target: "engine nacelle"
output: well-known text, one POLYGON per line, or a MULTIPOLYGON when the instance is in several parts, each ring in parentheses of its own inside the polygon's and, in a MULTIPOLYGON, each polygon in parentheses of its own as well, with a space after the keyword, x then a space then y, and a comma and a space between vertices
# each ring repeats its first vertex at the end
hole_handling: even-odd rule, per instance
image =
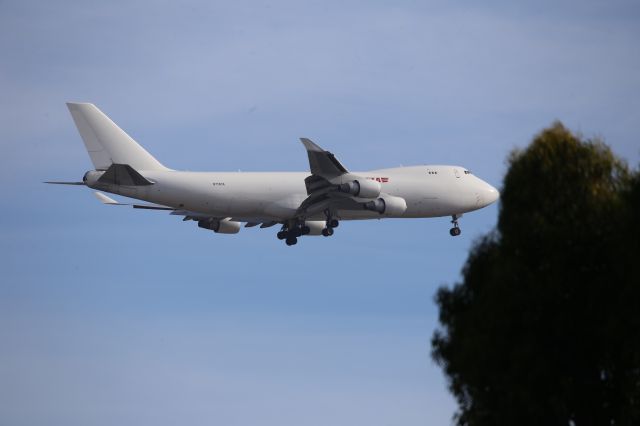
POLYGON ((363 205, 366 210, 374 211, 386 216, 398 216, 402 214, 407 208, 406 202, 403 198, 387 195, 383 195, 383 196, 375 200, 367 202, 363 205))
POLYGON ((382 188, 380 183, 376 181, 367 179, 360 180, 356 180, 339 185, 339 191, 345 193, 364 198, 374 198, 379 196, 382 188))
POLYGON ((198 220, 198 227, 211 230, 217 233, 226 234, 235 234, 239 232, 241 225, 239 222, 235 222, 225 219, 219 221, 206 219, 198 220))
POLYGON ((313 236, 317 236, 322 235, 322 231, 326 226, 326 222, 324 221, 307 221, 309 220, 305 221, 305 225, 309 227, 310 231, 307 235, 313 236))

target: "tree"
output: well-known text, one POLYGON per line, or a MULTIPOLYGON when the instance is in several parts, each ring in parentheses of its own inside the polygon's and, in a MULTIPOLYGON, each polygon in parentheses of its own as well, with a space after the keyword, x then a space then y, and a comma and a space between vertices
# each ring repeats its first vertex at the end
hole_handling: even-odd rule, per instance
POLYGON ((640 227, 637 220, 640 209, 640 174, 632 171, 601 142, 574 135, 560 123, 555 124, 541 132, 525 150, 512 153, 503 185, 497 230, 475 243, 464 268, 462 281, 451 288, 441 287, 436 294, 441 327, 432 337, 432 356, 443 368, 459 405, 456 420, 459 425, 640 425, 640 227))

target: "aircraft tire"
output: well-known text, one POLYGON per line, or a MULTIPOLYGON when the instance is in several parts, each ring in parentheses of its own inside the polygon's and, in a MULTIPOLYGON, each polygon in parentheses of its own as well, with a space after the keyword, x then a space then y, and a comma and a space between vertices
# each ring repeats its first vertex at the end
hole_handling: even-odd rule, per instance
POLYGON ((286 238, 286 243, 289 247, 290 246, 297 244, 297 238, 294 236, 290 236, 286 238))

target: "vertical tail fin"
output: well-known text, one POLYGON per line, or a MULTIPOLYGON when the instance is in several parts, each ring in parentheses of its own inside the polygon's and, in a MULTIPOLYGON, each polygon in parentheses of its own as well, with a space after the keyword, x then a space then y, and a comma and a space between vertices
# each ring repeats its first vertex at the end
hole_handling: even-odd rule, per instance
POLYGON ((94 105, 89 103, 66 103, 86 147, 94 167, 99 170, 107 170, 111 164, 127 164, 136 170, 169 170, 150 154, 121 129, 94 105))

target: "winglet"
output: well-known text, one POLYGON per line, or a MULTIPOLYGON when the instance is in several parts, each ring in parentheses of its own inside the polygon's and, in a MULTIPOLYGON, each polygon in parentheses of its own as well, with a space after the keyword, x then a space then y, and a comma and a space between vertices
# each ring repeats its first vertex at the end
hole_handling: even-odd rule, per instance
POLYGON ((321 152, 325 151, 309 139, 307 138, 300 138, 300 140, 303 144, 305 147, 307 151, 321 152))
POLYGON ((300 140, 305 147, 306 148, 310 165, 310 170, 312 174, 328 179, 334 178, 348 172, 346 168, 339 162, 331 152, 324 150, 308 138, 300 138, 300 140))

